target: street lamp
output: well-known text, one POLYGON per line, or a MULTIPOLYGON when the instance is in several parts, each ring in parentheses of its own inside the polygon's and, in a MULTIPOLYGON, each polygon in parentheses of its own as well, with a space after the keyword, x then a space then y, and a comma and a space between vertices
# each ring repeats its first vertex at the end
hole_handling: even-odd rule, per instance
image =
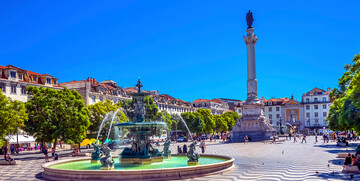
POLYGON ((284 134, 283 130, 282 129, 282 117, 280 115, 280 132, 279 130, 280 134, 284 134))

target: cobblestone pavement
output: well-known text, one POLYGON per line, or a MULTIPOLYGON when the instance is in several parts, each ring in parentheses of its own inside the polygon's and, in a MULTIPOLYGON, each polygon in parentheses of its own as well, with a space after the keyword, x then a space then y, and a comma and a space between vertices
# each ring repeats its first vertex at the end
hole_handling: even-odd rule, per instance
MULTIPOLYGON (((350 180, 350 174, 341 173, 343 161, 343 159, 336 158, 337 153, 341 153, 354 152, 354 148, 358 142, 351 142, 349 147, 338 147, 333 143, 321 143, 314 144, 314 137, 307 137, 308 143, 301 144, 300 142, 294 143, 291 141, 287 141, 274 144, 259 142, 246 144, 240 143, 223 144, 216 142, 207 142, 208 145, 205 153, 228 155, 235 158, 234 163, 235 167, 229 171, 220 174, 199 178, 187 179, 190 180, 280 180, 350 180)), ((29 154, 14 157, 22 161, 21 165, 9 166, 0 166, 0 180, 42 180, 41 173, 42 171, 41 164, 45 163, 42 154, 29 154)), ((60 159, 64 159, 69 155, 69 151, 62 151, 60 154, 60 159)), ((360 175, 355 175, 352 180, 360 180, 360 175)), ((171 148, 174 153, 178 144, 174 144, 171 148)))

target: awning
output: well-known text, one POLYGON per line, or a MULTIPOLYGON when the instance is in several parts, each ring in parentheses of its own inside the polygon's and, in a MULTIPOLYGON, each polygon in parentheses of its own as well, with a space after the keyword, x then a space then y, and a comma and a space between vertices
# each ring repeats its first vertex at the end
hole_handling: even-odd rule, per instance
MULTIPOLYGON (((34 137, 26 135, 18 135, 18 142, 19 144, 26 143, 31 143, 36 142, 34 137)), ((17 144, 17 136, 15 135, 9 135, 4 138, 10 143, 8 144, 17 144)))

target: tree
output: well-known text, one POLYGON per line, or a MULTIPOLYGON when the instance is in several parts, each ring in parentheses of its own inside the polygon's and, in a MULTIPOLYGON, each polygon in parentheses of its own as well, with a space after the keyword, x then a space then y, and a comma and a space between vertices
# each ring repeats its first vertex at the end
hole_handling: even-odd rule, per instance
POLYGON ((147 95, 144 99, 145 107, 145 119, 151 120, 152 119, 156 119, 156 114, 157 116, 158 110, 159 110, 157 106, 154 102, 153 98, 152 98, 148 96, 147 95))
MULTIPOLYGON (((202 116, 199 113, 195 112, 184 112, 186 113, 182 113, 181 116, 184 120, 192 133, 203 133, 205 128, 205 124, 203 118, 202 120, 202 116)), ((186 129, 185 127, 184 129, 186 129)))
POLYGON ((163 111, 158 112, 156 116, 157 120, 160 121, 165 122, 167 124, 167 128, 165 128, 169 131, 170 131, 173 124, 173 120, 171 115, 165 110, 161 110, 163 111))
POLYGON ((241 117, 238 114, 238 113, 230 111, 228 112, 226 112, 222 114, 223 118, 224 118, 226 123, 227 123, 228 128, 227 131, 231 131, 233 127, 236 124, 237 120, 241 117))
POLYGON ((39 142, 54 142, 54 147, 56 150, 56 144, 58 139, 70 144, 78 143, 86 137, 86 131, 90 124, 89 119, 90 112, 85 106, 82 96, 76 91, 65 88, 61 90, 56 90, 49 88, 30 86, 26 88, 30 98, 26 104, 27 113, 29 114, 29 120, 25 124, 25 131, 35 136, 39 142))
POLYGON ((227 116, 218 115, 214 115, 213 117, 215 122, 214 132, 222 132, 220 133, 226 132, 229 128, 227 123, 225 119, 225 118, 228 119, 233 119, 227 116))
MULTIPOLYGON (((94 104, 90 105, 87 106, 90 112, 90 125, 88 129, 88 131, 92 134, 88 134, 88 138, 96 138, 97 135, 101 124, 103 120, 106 116, 104 115, 108 114, 104 124, 100 134, 102 137, 102 141, 104 142, 109 131, 112 118, 113 118, 115 111, 122 107, 120 103, 113 104, 113 102, 109 100, 107 100, 103 102, 98 102, 94 104)), ((114 121, 113 125, 117 123, 123 122, 127 122, 129 120, 123 111, 119 110, 114 121)), ((114 127, 112 127, 110 135, 111 139, 115 139, 114 135, 115 135, 114 127)))
POLYGON ((339 88, 335 88, 331 91, 330 96, 331 99, 335 99, 332 106, 330 107, 329 114, 327 118, 329 125, 330 129, 335 130, 347 130, 352 129, 359 133, 360 129, 360 101, 359 103, 360 97, 360 53, 353 58, 353 64, 346 64, 344 68, 346 71, 343 75, 339 80, 339 88))
POLYGON ((206 133, 212 133, 215 126, 215 122, 213 118, 213 116, 210 110, 208 109, 204 109, 200 108, 196 110, 196 113, 200 113, 198 114, 200 115, 202 120, 204 120, 205 126, 203 130, 206 133))
POLYGON ((24 126, 24 122, 28 120, 28 116, 25 111, 25 107, 23 103, 19 101, 15 100, 13 101, 9 98, 2 94, 2 90, 0 88, 0 146, 2 146, 6 143, 5 136, 12 133, 17 133, 18 129, 19 128, 23 128, 24 126))

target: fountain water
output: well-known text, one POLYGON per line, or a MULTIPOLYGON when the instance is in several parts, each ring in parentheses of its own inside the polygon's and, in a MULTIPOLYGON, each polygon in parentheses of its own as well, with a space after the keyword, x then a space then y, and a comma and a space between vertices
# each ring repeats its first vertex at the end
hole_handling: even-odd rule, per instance
POLYGON ((110 127, 108 132, 107 139, 108 140, 110 135, 113 123, 114 120, 119 110, 124 110, 122 108, 118 108, 113 115, 111 120, 110 127))
POLYGON ((99 136, 104 125, 107 121, 107 119, 109 115, 109 113, 106 113, 104 116, 104 117, 99 128, 96 140, 98 140, 99 136))

